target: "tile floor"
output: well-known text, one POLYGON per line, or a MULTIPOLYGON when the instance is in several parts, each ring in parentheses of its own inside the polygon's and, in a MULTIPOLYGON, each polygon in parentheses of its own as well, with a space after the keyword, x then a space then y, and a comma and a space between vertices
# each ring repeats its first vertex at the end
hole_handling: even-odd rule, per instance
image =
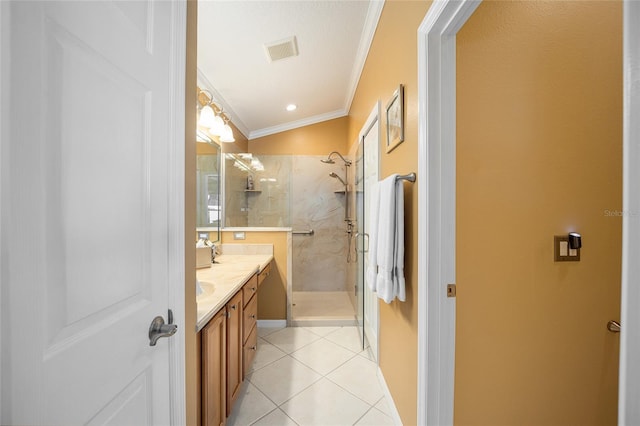
POLYGON ((388 406, 376 374, 377 366, 372 360, 368 349, 362 350, 359 342, 360 338, 356 327, 315 327, 259 328, 258 350, 251 370, 247 375, 240 395, 227 422, 229 426, 270 425, 276 426, 301 425, 367 425, 378 426, 393 425, 388 406))

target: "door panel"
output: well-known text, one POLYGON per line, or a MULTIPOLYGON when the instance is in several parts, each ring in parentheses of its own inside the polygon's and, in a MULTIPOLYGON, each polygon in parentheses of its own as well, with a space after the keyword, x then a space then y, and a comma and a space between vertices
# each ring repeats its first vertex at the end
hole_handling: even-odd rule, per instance
POLYGON ((456 242, 456 338, 454 423, 460 424, 570 424, 593 425, 616 424, 619 335, 607 332, 606 323, 620 316, 621 219, 614 214, 622 203, 622 77, 621 2, 532 2, 482 2, 457 35, 456 242), (583 233, 580 262, 554 262, 553 237, 573 231, 583 233), (587 35, 583 28, 598 28, 587 35))
POLYGON ((169 223, 170 155, 174 149, 169 130, 174 61, 171 50, 175 7, 169 2, 50 2, 14 2, 2 6, 9 11, 11 26, 2 28, 3 34, 11 34, 11 77, 2 83, 10 88, 11 109, 3 119, 11 122, 10 137, 2 142, 2 155, 9 155, 8 190, 3 186, 3 228, 2 248, 11 272, 2 277, 10 290, 3 304, 3 326, 10 327, 9 344, 3 347, 3 357, 9 355, 11 369, 3 371, 4 406, 2 424, 169 424, 169 342, 162 338, 155 347, 149 347, 148 328, 155 315, 168 315, 169 259, 168 231, 176 226, 169 223))

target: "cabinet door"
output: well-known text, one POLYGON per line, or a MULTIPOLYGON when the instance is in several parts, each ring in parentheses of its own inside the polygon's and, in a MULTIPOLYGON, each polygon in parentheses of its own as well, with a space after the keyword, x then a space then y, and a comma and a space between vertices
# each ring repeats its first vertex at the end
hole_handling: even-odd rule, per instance
POLYGON ((240 291, 226 304, 227 313, 227 403, 226 415, 229 416, 234 403, 238 396, 240 391, 242 381, 243 361, 243 332, 242 323, 243 311, 242 300, 242 291, 240 291))
POLYGON ((204 426, 220 426, 225 424, 226 414, 226 310, 222 309, 208 324, 201 332, 202 344, 202 420, 204 426))

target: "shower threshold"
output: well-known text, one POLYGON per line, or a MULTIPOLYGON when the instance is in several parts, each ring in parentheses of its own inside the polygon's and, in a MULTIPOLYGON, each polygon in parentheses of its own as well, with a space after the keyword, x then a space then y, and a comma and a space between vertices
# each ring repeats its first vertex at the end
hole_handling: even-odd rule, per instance
POLYGON ((323 291, 294 291, 293 294, 291 310, 292 315, 291 326, 352 326, 357 325, 355 310, 350 300, 348 292, 344 291, 331 292, 323 291))

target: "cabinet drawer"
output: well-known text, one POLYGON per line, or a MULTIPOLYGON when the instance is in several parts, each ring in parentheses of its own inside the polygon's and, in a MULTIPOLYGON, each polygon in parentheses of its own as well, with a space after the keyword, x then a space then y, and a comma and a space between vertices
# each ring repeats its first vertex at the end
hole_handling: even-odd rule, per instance
POLYGON ((270 275, 271 271, 271 261, 258 275, 258 285, 262 284, 263 281, 270 275))
POLYGON ((257 300, 258 298, 254 296, 244 308, 243 316, 243 334, 244 342, 246 342, 255 326, 257 321, 257 300))
POLYGON ((257 274, 254 274, 249 280, 243 287, 243 291, 244 305, 246 306, 250 301, 253 296, 257 292, 258 286, 258 279, 257 274))
POLYGON ((248 373, 250 369, 257 350, 257 327, 254 327, 249 336, 244 346, 243 373, 243 377, 248 373))

